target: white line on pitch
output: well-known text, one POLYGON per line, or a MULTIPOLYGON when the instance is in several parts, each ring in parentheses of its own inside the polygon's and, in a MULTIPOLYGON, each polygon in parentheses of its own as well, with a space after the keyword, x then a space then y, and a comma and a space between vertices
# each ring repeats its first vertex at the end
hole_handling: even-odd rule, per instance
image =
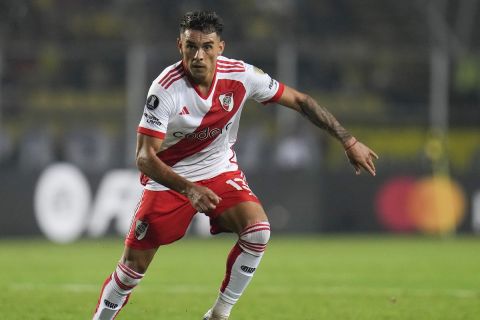
MULTIPOLYGON (((337 286, 326 287, 312 286, 287 287, 285 286, 270 286, 261 287, 256 285, 255 291, 267 294, 315 294, 340 295, 344 294, 359 295, 383 295, 405 297, 412 296, 421 297, 440 296, 445 295, 457 298, 475 298, 480 296, 480 290, 451 288, 453 289, 421 289, 399 288, 383 288, 361 287, 337 286)), ((19 291, 42 290, 49 290, 53 289, 71 292, 96 292, 100 290, 101 284, 95 284, 68 283, 58 284, 35 283, 16 283, 9 286, 10 290, 19 291)), ((191 285, 187 284, 169 285, 165 284, 163 287, 150 285, 146 286, 139 286, 136 290, 141 292, 145 291, 149 292, 154 291, 160 293, 186 294, 191 293, 208 293, 219 289, 215 286, 203 285, 191 285)))

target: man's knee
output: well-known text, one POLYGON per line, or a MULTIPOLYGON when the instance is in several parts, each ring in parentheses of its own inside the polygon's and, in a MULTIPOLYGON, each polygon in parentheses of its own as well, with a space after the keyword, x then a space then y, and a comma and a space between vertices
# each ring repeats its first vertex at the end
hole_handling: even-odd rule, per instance
POLYGON ((148 264, 144 262, 146 261, 132 260, 126 259, 124 258, 122 262, 125 265, 136 272, 144 274, 146 271, 148 267, 148 264))
POLYGON ((255 256, 261 256, 265 250, 268 242, 270 238, 270 225, 268 221, 260 222, 248 226, 240 233, 239 238, 239 246, 246 252, 251 254, 255 256))
POLYGON ((143 250, 139 250, 126 247, 122 259, 122 263, 128 267, 136 272, 143 274, 145 273, 156 252, 156 249, 143 250))

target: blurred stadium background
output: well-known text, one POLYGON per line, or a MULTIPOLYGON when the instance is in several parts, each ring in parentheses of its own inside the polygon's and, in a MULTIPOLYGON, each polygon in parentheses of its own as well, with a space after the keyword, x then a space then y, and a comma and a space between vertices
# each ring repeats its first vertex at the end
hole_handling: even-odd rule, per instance
MULTIPOLYGON (((135 129, 140 118, 149 84, 164 67, 179 59, 175 46, 178 20, 187 10, 213 8, 225 19, 226 56, 242 59, 261 68, 283 82, 309 93, 330 109, 342 123, 380 154, 377 177, 355 176, 337 142, 290 111, 272 106, 246 106, 236 150, 252 187, 263 201, 276 232, 389 232, 446 234, 480 231, 480 24, 480 6, 477 0, 357 1, 350 0, 212 1, 108 1, 2 0, 0 4, 0 155, 1 237, 44 235, 55 241, 68 242, 87 235, 98 236, 125 231, 139 191, 134 164, 135 129)), ((204 222, 199 221, 192 232, 203 232, 204 222)))
MULTIPOLYGON (((251 187, 261 199, 271 219, 274 238, 253 290, 240 303, 236 316, 250 319, 253 308, 265 319, 474 319, 479 315, 478 244, 476 233, 480 232, 480 0, 412 0, 404 1, 344 0, 146 1, 0 0, 0 319, 87 319, 101 283, 121 252, 122 240, 141 189, 134 163, 135 132, 150 83, 164 67, 180 59, 175 46, 179 18, 188 10, 214 9, 225 19, 226 56, 251 62, 281 81, 308 93, 330 109, 349 130, 380 154, 376 177, 355 176, 337 142, 292 112, 274 106, 246 105, 236 150, 251 187)), ((168 315, 168 319, 196 319, 214 298, 222 273, 224 258, 232 241, 228 235, 207 246, 208 239, 188 239, 165 249, 151 267, 157 275, 146 278, 123 317, 148 320, 153 315, 168 315), (177 265, 191 266, 187 278, 177 265), (213 268, 204 268, 206 259, 213 268)), ((208 229, 205 219, 194 220, 190 233, 205 235, 208 229)))

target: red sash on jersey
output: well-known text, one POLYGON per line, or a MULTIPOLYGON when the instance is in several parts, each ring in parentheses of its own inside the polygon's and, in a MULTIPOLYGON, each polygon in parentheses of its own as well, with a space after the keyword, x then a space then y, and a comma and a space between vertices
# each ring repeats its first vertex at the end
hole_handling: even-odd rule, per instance
MULTIPOLYGON (((218 79, 212 100, 212 106, 202 120, 201 124, 197 127, 194 133, 199 133, 203 131, 211 132, 215 129, 223 131, 225 127, 232 118, 238 111, 245 96, 246 92, 244 85, 239 81, 228 79, 218 79), (221 95, 226 95, 233 99, 233 108, 228 112, 228 108, 222 107, 221 95)), ((175 144, 157 154, 163 162, 172 167, 180 161, 202 150, 211 144, 221 134, 203 137, 202 139, 188 138, 183 138, 175 144)), ((142 185, 146 185, 149 179, 146 175, 142 174, 140 180, 142 185)))

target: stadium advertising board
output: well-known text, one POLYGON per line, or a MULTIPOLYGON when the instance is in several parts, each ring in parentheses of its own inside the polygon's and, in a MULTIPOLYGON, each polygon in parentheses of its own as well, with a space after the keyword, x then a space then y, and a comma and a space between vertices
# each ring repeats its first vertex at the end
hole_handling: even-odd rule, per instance
MULTIPOLYGON (((305 176, 294 172, 289 174, 266 176, 249 175, 249 183, 260 197, 268 213, 275 232, 392 232, 409 232, 446 233, 458 231, 469 231, 480 232, 480 188, 476 180, 470 177, 461 179, 436 181, 418 176, 404 176, 386 175, 372 180, 367 184, 360 178, 344 174, 325 173, 320 180, 315 175, 305 176), (440 188, 441 196, 438 201, 432 200, 431 189, 440 188), (349 201, 345 201, 345 192, 349 192, 349 201)), ((112 234, 124 235, 127 231, 142 191, 137 169, 114 169, 99 175, 88 174, 69 163, 56 163, 37 173, 19 175, 15 172, 0 171, 1 181, 15 181, 9 185, 3 185, 0 189, 2 196, 2 208, 6 214, 0 216, 0 233, 1 237, 43 235, 55 242, 70 242, 85 236, 96 237, 112 234)), ((198 216, 192 227, 192 233, 208 234, 208 219, 203 214, 198 216)))

